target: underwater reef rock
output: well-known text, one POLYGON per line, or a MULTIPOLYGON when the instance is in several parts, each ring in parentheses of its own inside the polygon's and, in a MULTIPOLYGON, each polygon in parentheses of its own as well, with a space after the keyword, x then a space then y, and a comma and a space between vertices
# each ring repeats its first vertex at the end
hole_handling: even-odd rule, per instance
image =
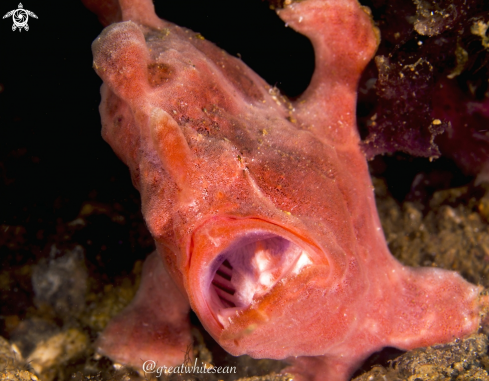
POLYGON ((487 354, 488 340, 486 335, 480 334, 461 340, 457 340, 452 343, 413 350, 397 358, 387 367, 376 366, 371 370, 360 376, 353 379, 352 381, 439 381, 447 380, 460 381, 489 381, 489 358, 487 354))
POLYGON ((38 377, 33 372, 29 364, 25 362, 18 348, 14 345, 10 344, 7 340, 0 336, 0 380, 5 381, 38 381, 38 377))
POLYGON ((85 296, 87 288, 87 273, 84 264, 84 252, 82 246, 76 246, 72 249, 63 253, 53 245, 50 252, 49 256, 34 267, 32 277, 32 283, 36 297, 35 301, 38 306, 44 304, 53 308, 59 316, 63 316, 63 320, 68 320, 71 315, 78 314, 85 308, 85 296))
POLYGON ((477 187, 473 185, 436 191, 431 197, 427 207, 415 202, 405 201, 401 206, 388 195, 386 187, 382 180, 375 179, 376 195, 383 227, 389 247, 393 255, 402 262, 411 266, 433 266, 456 270, 473 283, 489 287, 489 229, 488 225, 489 195, 489 187, 477 187))
POLYGON ((364 149, 369 159, 379 154, 401 151, 414 155, 435 158, 442 155, 453 158, 467 173, 475 175, 486 171, 489 154, 489 134, 486 127, 489 122, 489 89, 487 80, 489 72, 489 53, 486 34, 489 17, 489 3, 479 0, 410 1, 400 0, 387 1, 373 0, 365 3, 370 6, 382 36, 382 41, 375 59, 375 66, 371 65, 364 74, 359 94, 360 126, 364 140, 364 149))

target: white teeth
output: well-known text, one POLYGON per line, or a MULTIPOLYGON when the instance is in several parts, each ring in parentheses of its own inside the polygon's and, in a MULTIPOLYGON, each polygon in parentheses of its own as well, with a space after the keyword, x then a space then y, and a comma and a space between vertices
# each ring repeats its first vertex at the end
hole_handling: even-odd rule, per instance
POLYGON ((237 316, 238 312, 242 309, 240 308, 231 307, 229 308, 221 309, 217 317, 220 323, 225 327, 226 327, 230 324, 233 317, 237 316))
POLYGON ((259 283, 266 288, 270 288, 275 282, 273 281, 275 280, 273 274, 272 274, 269 272, 264 272, 260 274, 259 279, 259 283))
POLYGON ((295 265, 292 271, 292 274, 296 275, 305 267, 312 264, 312 262, 305 252, 302 252, 302 253, 295 265))
POLYGON ((269 254, 264 250, 260 248, 259 249, 255 251, 254 261, 259 271, 263 271, 269 266, 270 258, 269 254))

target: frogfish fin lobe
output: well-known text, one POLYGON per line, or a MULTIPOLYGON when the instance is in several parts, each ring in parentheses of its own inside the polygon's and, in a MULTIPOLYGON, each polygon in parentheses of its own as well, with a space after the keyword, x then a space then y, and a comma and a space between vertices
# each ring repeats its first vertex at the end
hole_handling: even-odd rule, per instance
POLYGON ((85 6, 91 11, 97 15, 102 25, 106 26, 118 22, 131 20, 137 23, 142 24, 158 29, 163 25, 162 21, 156 16, 154 6, 152 0, 106 0, 102 1, 94 0, 82 0, 85 6))
POLYGON ((111 25, 103 30, 99 37, 92 42, 92 50, 94 58, 93 63, 94 68, 99 76, 103 79, 104 83, 112 89, 118 97, 128 102, 132 107, 139 106, 149 88, 147 66, 150 59, 144 36, 140 28, 136 23, 130 21, 111 25))
POLYGON ((152 0, 119 0, 120 5, 122 10, 122 19, 126 21, 130 20, 135 22, 141 24, 157 29, 161 28, 163 23, 158 17, 155 12, 154 5, 152 0))
POLYGON ((120 6, 118 0, 107 0, 103 1, 95 0, 82 0, 83 4, 91 11, 97 15, 100 22, 104 26, 106 26, 113 23, 122 21, 122 14, 120 6))
POLYGON ((117 316, 108 325, 95 344, 98 352, 109 357, 117 362, 139 368, 148 360, 154 361, 160 366, 170 366, 179 365, 184 362, 187 349, 192 345, 192 339, 189 318, 188 319, 189 305, 187 299, 178 289, 169 275, 159 255, 155 252, 146 259, 143 268, 142 279, 140 287, 133 301, 117 316))
POLYGON ((315 69, 310 85, 294 105, 302 119, 309 120, 318 136, 328 136, 328 140, 338 144, 348 142, 352 138, 358 140, 354 113, 356 102, 356 89, 358 81, 362 72, 375 53, 379 42, 379 33, 372 20, 366 8, 361 6, 357 0, 310 0, 299 2, 294 2, 277 13, 287 25, 310 39, 315 51, 315 69))

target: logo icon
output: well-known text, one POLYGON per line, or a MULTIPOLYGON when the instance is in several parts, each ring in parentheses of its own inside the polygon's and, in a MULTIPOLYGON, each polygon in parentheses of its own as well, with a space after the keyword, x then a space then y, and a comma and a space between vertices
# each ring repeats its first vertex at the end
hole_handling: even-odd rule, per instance
POLYGON ((9 12, 3 16, 3 19, 12 16, 13 21, 12 30, 14 31, 18 28, 19 32, 24 28, 27 32, 29 29, 28 23, 29 16, 33 17, 37 19, 39 17, 32 12, 28 10, 24 9, 22 3, 18 3, 18 9, 9 12))

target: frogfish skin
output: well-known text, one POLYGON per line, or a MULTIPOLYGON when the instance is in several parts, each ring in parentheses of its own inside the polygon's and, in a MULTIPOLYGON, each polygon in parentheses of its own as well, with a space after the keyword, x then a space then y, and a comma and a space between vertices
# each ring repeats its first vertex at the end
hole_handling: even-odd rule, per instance
POLYGON ((361 72, 374 54, 380 38, 367 10, 353 0, 306 0, 289 4, 277 13, 289 26, 310 38, 315 50, 315 71, 308 89, 295 101, 289 101, 237 58, 232 57, 196 33, 157 18, 151 0, 121 0, 117 3, 83 0, 105 24, 110 24, 93 43, 94 68, 103 81, 100 110, 103 137, 130 169, 133 182, 141 194, 143 215, 156 244, 156 251, 145 262, 140 289, 131 304, 109 324, 96 343, 97 350, 117 362, 138 368, 148 359, 169 367, 183 363, 186 349, 192 342, 188 314, 191 307, 212 337, 231 355, 247 354, 255 358, 286 359, 292 364, 285 371, 294 374, 297 380, 346 381, 369 355, 387 345, 405 350, 445 342, 471 334, 479 328, 481 317, 481 287, 470 284, 456 273, 436 268, 409 268, 399 263, 389 252, 377 214, 372 185, 356 126, 355 114, 357 83, 361 72))

